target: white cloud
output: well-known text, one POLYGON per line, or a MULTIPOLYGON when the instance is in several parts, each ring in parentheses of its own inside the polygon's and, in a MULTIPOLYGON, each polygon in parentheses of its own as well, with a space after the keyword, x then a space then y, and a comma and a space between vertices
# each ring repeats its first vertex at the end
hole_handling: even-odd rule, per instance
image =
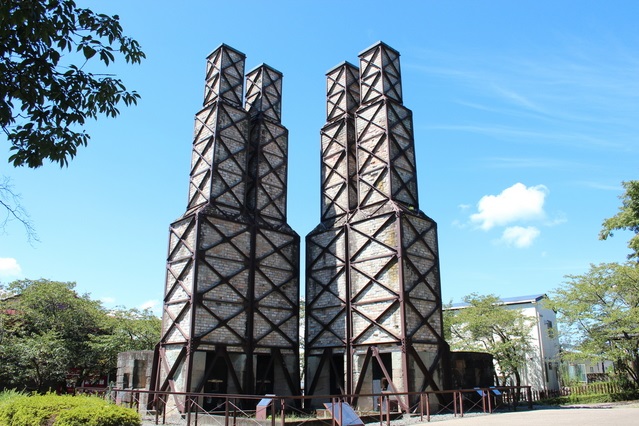
POLYGON ((568 220, 565 213, 561 212, 556 213, 554 218, 545 221, 544 225, 549 227, 554 226, 560 225, 567 222, 568 220))
POLYGON ((544 185, 540 185, 528 187, 521 183, 517 183, 512 186, 504 190, 498 195, 486 195, 481 198, 477 205, 478 212, 470 216, 471 221, 478 224, 480 228, 487 231, 496 226, 504 226, 517 221, 523 221, 541 219, 545 218, 544 203, 548 190, 544 185))
POLYGON ((504 88, 497 85, 492 85, 495 92, 500 95, 507 100, 507 101, 525 109, 531 110, 544 113, 544 111, 527 97, 526 96, 509 89, 504 88))
POLYGON ((459 220, 456 219, 452 221, 451 225, 456 228, 459 229, 463 229, 467 228, 468 224, 459 220))
POLYGON ((16 259, 12 258, 0 258, 0 277, 8 277, 17 276, 21 274, 22 270, 16 259))
POLYGON ((502 234, 501 241, 508 245, 514 246, 518 248, 525 248, 531 246, 533 242, 540 234, 540 230, 533 226, 526 227, 514 226, 505 229, 502 234))
POLYGON ((101 302, 107 304, 114 304, 116 300, 114 297, 105 296, 100 299, 101 302))

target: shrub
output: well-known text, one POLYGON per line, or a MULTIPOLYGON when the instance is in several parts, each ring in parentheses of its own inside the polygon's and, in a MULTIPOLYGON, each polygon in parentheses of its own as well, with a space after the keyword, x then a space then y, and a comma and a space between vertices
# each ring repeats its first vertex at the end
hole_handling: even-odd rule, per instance
POLYGON ((0 393, 0 426, 39 426, 43 425, 68 426, 139 426, 141 422, 139 415, 133 410, 111 404, 97 397, 75 396, 59 396, 52 394, 31 396, 15 393, 9 396, 0 393))
POLYGON ((24 394, 7 399, 9 400, 0 407, 0 424, 10 426, 40 426, 50 420, 58 411, 69 408, 74 405, 64 397, 58 397, 54 394, 41 395, 37 396, 30 396, 24 394))
POLYGON ((0 405, 9 401, 9 400, 14 398, 23 396, 23 394, 14 390, 5 390, 1 392, 0 393, 0 405))
POLYGON ((16 405, 13 403, 19 398, 26 398, 27 396, 21 393, 11 390, 4 390, 0 395, 0 425, 8 425, 10 420, 14 414, 16 405))
POLYGON ((139 415, 133 410, 111 404, 104 404, 102 407, 80 406, 62 412, 58 415, 54 424, 56 426, 139 426, 141 423, 139 415))

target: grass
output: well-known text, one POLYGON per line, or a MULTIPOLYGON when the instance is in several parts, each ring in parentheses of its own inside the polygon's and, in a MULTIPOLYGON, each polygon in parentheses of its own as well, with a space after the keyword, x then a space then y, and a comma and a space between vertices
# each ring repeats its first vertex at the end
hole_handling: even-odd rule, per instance
POLYGON ((632 400, 639 399, 639 391, 626 391, 612 394, 600 394, 578 395, 565 396, 546 399, 535 402, 539 405, 566 405, 585 404, 606 403, 632 400))

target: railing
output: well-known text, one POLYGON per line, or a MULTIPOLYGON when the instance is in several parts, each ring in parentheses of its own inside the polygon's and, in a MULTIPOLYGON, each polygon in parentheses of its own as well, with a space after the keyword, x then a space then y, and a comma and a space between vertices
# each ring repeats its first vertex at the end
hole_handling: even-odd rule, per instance
MULTIPOLYGON (((101 395, 117 404, 136 409, 148 419, 150 418, 157 424, 167 424, 167 419, 179 417, 185 425, 196 425, 201 422, 223 426, 274 426, 278 423, 283 426, 312 421, 317 425, 338 426, 337 420, 342 418, 343 402, 357 406, 357 402, 369 398, 376 401, 378 405, 378 411, 358 412, 359 417, 379 418, 379 426, 390 425, 392 419, 402 414, 412 416, 422 422, 430 422, 433 416, 444 414, 462 417, 469 412, 491 413, 498 409, 515 410, 522 406, 532 410, 533 397, 530 386, 508 386, 442 391, 399 393, 385 392, 381 394, 290 396, 256 396, 221 394, 164 392, 124 389, 112 389, 105 391, 101 395), (329 418, 318 417, 311 406, 317 407, 320 402, 331 402, 333 412, 329 418), (262 420, 256 419, 256 408, 259 402, 266 398, 271 399, 263 408, 267 408, 270 419, 263 414, 262 420)), ((83 388, 78 388, 79 393, 83 393, 83 388)))
POLYGON ((538 401, 550 398, 554 398, 563 396, 578 395, 607 394, 612 394, 622 392, 622 390, 620 386, 614 383, 606 382, 596 382, 577 386, 563 387, 558 390, 536 390, 532 391, 532 395, 533 401, 538 401))

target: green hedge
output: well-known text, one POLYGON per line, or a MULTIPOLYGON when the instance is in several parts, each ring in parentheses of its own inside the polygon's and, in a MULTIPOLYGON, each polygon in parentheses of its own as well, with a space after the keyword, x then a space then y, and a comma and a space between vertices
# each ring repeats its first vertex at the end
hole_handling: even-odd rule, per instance
POLYGON ((139 414, 134 410, 114 405, 96 397, 47 394, 31 396, 14 392, 2 392, 0 396, 0 426, 40 426, 44 425, 59 426, 141 426, 141 420, 139 414))

